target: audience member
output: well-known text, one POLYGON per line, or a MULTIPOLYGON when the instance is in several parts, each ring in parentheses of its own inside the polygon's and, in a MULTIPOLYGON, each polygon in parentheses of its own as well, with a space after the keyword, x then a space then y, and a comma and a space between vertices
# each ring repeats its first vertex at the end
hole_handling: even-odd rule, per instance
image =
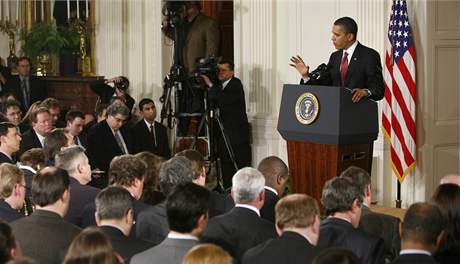
POLYGON ((166 239, 158 245, 152 248, 138 254, 133 257, 131 262, 132 264, 177 263, 181 263, 184 256, 190 248, 198 244, 198 238, 205 228, 208 220, 207 214, 208 210, 209 191, 205 188, 190 182, 180 184, 171 192, 167 199, 166 204, 167 217, 170 229, 170 231, 166 239))
MULTIPOLYGON (((22 119, 22 115, 21 106, 19 102, 15 100, 8 100, 3 103, 2 108, 2 112, 4 115, 9 121, 10 122, 16 126, 20 125, 22 119)), ((26 131, 21 131, 24 132, 26 131)))
POLYGON ((136 154, 135 156, 145 162, 147 166, 147 170, 146 175, 144 180, 144 184, 143 191, 141 199, 144 203, 151 205, 155 205, 160 203, 164 201, 166 197, 164 196, 162 192, 158 191, 159 175, 160 168, 162 164, 165 160, 161 157, 154 154, 150 152, 145 151, 136 154))
MULTIPOLYGON (((168 236, 169 228, 166 212, 166 203, 163 202, 155 206, 148 208, 139 214, 136 225, 136 231, 137 237, 151 242, 156 245, 163 241, 168 236)), ((162 192, 167 197, 174 187, 181 183, 190 182, 193 180, 195 173, 192 168, 191 162, 186 157, 174 157, 163 163, 160 170, 160 180, 159 184, 162 192)))
POLYGON ((0 163, 6 163, 15 164, 15 156, 14 154, 18 151, 20 147, 21 137, 15 125, 9 122, 1 122, 0 125, 0 163))
POLYGON ((356 186, 348 177, 334 177, 325 183, 322 193, 321 201, 325 209, 326 214, 329 217, 323 221, 320 226, 320 235, 318 245, 325 248, 334 247, 341 247, 346 248, 352 251, 357 255, 361 262, 365 264, 376 263, 384 263, 384 243, 382 239, 358 229, 361 215, 361 208, 363 200, 362 194, 362 190, 356 186))
POLYGON ((97 196, 95 200, 96 210, 96 223, 101 229, 110 239, 113 247, 116 252, 119 253, 126 263, 129 263, 130 257, 153 246, 149 243, 135 238, 130 235, 134 220, 133 206, 131 194, 124 188, 116 186, 110 186, 101 191, 97 196))
POLYGON ((45 138, 43 150, 45 158, 45 166, 54 166, 55 155, 60 151, 65 148, 73 145, 72 137, 68 129, 60 128, 53 129, 45 138))
POLYGON ((342 172, 341 177, 347 177, 363 192, 363 203, 361 209, 362 210, 359 224, 359 228, 367 233, 372 234, 381 238, 384 240, 384 245, 385 249, 384 254, 385 259, 391 262, 399 253, 401 246, 401 242, 399 232, 399 228, 400 222, 399 218, 393 216, 372 212, 370 208, 372 197, 371 177, 368 172, 358 167, 352 166, 342 172))
POLYGON ((136 123, 132 130, 133 134, 133 146, 135 153, 145 151, 149 151, 153 153, 166 159, 170 158, 171 154, 169 146, 169 141, 167 135, 166 127, 160 123, 155 121, 157 113, 155 105, 152 99, 145 98, 140 101, 139 105, 139 109, 143 117, 140 121, 136 123))
POLYGON ((87 146, 87 141, 86 136, 83 132, 83 130, 85 123, 85 116, 83 112, 76 110, 71 110, 69 111, 68 111, 65 118, 66 120, 66 128, 69 130, 72 137, 75 145, 78 145, 86 148, 87 146))
MULTIPOLYGON (((206 182, 206 171, 204 159, 201 153, 195 150, 188 149, 190 150, 184 150, 176 154, 176 156, 183 156, 190 160, 192 165, 192 169, 196 172, 193 181, 193 182, 201 186, 205 186, 206 182)), ((222 194, 215 191, 211 191, 210 195, 209 204, 209 213, 208 211, 209 218, 225 213, 229 211, 234 207, 234 203, 230 195, 222 194)))
POLYGON ((81 232, 72 242, 69 247, 69 249, 64 259, 63 264, 81 264, 85 263, 92 264, 120 264, 124 263, 114 251, 111 244, 109 237, 96 227, 88 227, 81 232))
POLYGON ((11 227, 5 222, 0 220, 0 263, 6 263, 10 260, 11 260, 15 259, 21 255, 20 249, 17 243, 13 234, 12 233, 11 227))
POLYGON ((83 132, 84 134, 88 134, 88 132, 92 126, 105 120, 106 118, 106 114, 107 104, 97 103, 95 109, 93 120, 90 121, 89 122, 87 117, 85 117, 85 124, 83 132))
POLYGON ((445 176, 441 179, 440 184, 442 184, 451 183, 460 186, 460 175, 458 175, 450 174, 445 176))
POLYGON ((431 202, 435 204, 440 208, 447 225, 441 242, 439 248, 434 256, 438 263, 455 263, 460 258, 460 187, 455 184, 446 183, 439 185, 431 199, 431 202))
POLYGON ((60 120, 61 106, 58 100, 54 98, 50 97, 49 97, 42 101, 42 102, 40 106, 43 107, 47 108, 50 113, 52 123, 53 127, 61 128, 65 127, 65 123, 60 120))
POLYGON ((270 156, 265 158, 260 162, 258 166, 258 170, 264 175, 266 183, 265 186, 265 201, 263 206, 260 211, 261 217, 274 223, 275 221, 275 206, 279 199, 283 195, 286 183, 289 177, 289 171, 287 165, 279 158, 275 156, 270 156))
POLYGON ((277 232, 280 236, 279 238, 271 239, 249 250, 244 255, 242 263, 259 263, 263 264, 276 263, 284 263, 288 264, 301 263, 311 263, 313 259, 320 251, 316 246, 319 236, 319 227, 320 223, 319 214, 319 209, 316 200, 304 194, 292 194, 281 199, 276 205, 276 228, 277 232))
POLYGON ((325 250, 318 255, 313 261, 312 263, 315 264, 361 264, 361 263, 357 256, 350 250, 343 248, 330 248, 326 250, 325 250))
POLYGON ((402 249, 399 256, 392 262, 397 264, 410 263, 437 263, 432 256, 436 251, 443 237, 445 226, 445 221, 440 210, 436 205, 432 205, 428 203, 415 203, 407 210, 402 224, 401 225, 401 247, 402 249))
MULTIPOLYGON (((99 169, 107 173, 110 163, 114 157, 125 154, 129 154, 131 148, 129 132, 126 128, 123 127, 123 124, 129 115, 129 110, 123 103, 114 103, 107 108, 107 119, 93 126, 89 132, 88 139, 88 153, 92 167, 99 169)), ((101 177, 93 180, 92 185, 96 187, 102 188, 106 187, 108 183, 108 179, 107 175, 102 175, 101 177)))
POLYGON ((32 184, 32 197, 36 207, 35 212, 28 217, 20 219, 11 223, 14 235, 21 246, 24 255, 31 257, 41 263, 61 263, 63 257, 73 238, 80 232, 80 228, 63 220, 63 217, 66 213, 68 208, 70 199, 69 184, 69 177, 66 171, 55 167, 46 167, 38 172, 33 179, 32 184))
POLYGON ((264 203, 264 190, 265 180, 262 174, 258 170, 247 167, 239 170, 233 177, 232 182, 233 186, 231 192, 233 198, 235 202, 235 207, 228 213, 210 219, 209 223, 202 236, 202 241, 213 243, 220 246, 228 252, 235 258, 237 262, 241 262, 243 254, 249 249, 271 238, 275 238, 276 234, 274 224, 260 217, 260 210, 264 203))
POLYGON ((91 84, 91 88, 99 97, 99 103, 106 104, 110 104, 111 97, 120 97, 128 108, 129 112, 131 112, 136 101, 129 95, 127 91, 129 88, 129 79, 123 76, 119 76, 111 79, 105 80, 99 80, 95 81, 91 84), (113 84, 113 87, 109 85, 109 84, 113 84))
POLYGON ((83 225, 83 209, 89 204, 93 203, 96 196, 99 193, 100 189, 87 185, 91 180, 91 170, 87 156, 86 156, 83 148, 79 146, 72 146, 57 153, 56 158, 56 167, 66 170, 69 175, 70 187, 70 195, 72 198, 70 201, 69 208, 64 218, 67 221, 75 225, 82 227, 83 225))
POLYGON ((0 194, 1 198, 0 203, 0 219, 1 219, 7 222, 11 222, 21 218, 24 216, 18 211, 24 207, 25 191, 25 183, 24 176, 21 170, 17 166, 8 163, 0 164, 0 194))
POLYGON ((34 112, 40 107, 41 103, 41 101, 37 101, 31 105, 25 114, 19 126, 19 128, 22 134, 28 131, 31 127, 31 118, 30 118, 33 112, 34 112))
POLYGON ((37 173, 37 171, 44 167, 45 158, 44 157, 43 149, 39 148, 32 148, 23 153, 21 156, 18 164, 20 169, 23 171, 25 179, 26 185, 26 195, 29 196, 31 195, 31 189, 33 176, 37 173))
POLYGON ((231 256, 224 250, 220 247, 212 244, 208 244, 203 244, 197 245, 190 249, 184 257, 182 264, 232 264, 233 260, 231 256))
POLYGON ((51 118, 49 112, 46 108, 41 107, 31 113, 30 119, 32 128, 26 132, 22 135, 22 139, 19 152, 18 151, 18 156, 20 156, 27 150, 33 148, 43 148, 44 144, 45 137, 50 133, 53 128, 51 118))

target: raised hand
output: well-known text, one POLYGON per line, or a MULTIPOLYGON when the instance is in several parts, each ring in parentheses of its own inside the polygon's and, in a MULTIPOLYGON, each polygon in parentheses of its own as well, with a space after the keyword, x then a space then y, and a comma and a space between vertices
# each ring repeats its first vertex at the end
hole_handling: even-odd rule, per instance
POLYGON ((293 56, 290 60, 291 62, 289 65, 295 68, 300 73, 303 78, 307 78, 309 74, 309 66, 305 64, 302 58, 298 55, 297 56, 293 56))

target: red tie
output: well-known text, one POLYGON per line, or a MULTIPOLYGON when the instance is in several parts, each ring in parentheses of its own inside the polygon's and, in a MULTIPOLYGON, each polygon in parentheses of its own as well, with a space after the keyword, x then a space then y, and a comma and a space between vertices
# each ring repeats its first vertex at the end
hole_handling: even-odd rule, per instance
POLYGON ((341 77, 342 86, 345 86, 345 84, 348 68, 348 57, 347 59, 348 53, 346 52, 344 52, 342 60, 340 67, 340 71, 341 77))

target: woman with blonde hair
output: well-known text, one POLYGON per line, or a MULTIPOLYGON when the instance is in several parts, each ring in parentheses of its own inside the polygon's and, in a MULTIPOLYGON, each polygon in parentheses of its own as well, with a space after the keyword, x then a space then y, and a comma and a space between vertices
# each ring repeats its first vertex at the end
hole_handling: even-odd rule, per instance
POLYGON ((202 244, 195 246, 191 249, 188 252, 184 257, 182 264, 232 264, 233 262, 232 257, 224 250, 220 247, 213 244, 202 244))

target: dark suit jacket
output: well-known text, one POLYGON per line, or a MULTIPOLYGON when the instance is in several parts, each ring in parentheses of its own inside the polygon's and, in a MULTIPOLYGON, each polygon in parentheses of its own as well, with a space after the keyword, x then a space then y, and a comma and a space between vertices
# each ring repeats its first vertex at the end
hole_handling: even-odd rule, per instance
MULTIPOLYGON (((45 83, 34 76, 30 76, 29 79, 30 95, 30 99, 29 106, 35 102, 43 100, 47 97, 47 92, 46 88, 45 83)), ((26 108, 24 102, 23 93, 20 86, 20 79, 19 74, 15 76, 11 76, 6 83, 6 87, 5 92, 9 92, 13 93, 21 104, 21 109, 25 114, 29 108, 26 108)))
POLYGON ((401 241, 399 233, 399 226, 400 222, 399 218, 388 215, 372 212, 367 206, 363 205, 359 228, 367 233, 372 234, 381 238, 384 240, 385 258, 391 261, 398 255, 401 248, 401 241))
POLYGON ((150 207, 140 213, 137 218, 136 225, 136 236, 141 239, 148 241, 156 245, 160 244, 167 236, 169 232, 169 225, 167 219, 165 201, 155 206, 150 207))
POLYGON ((234 207, 234 202, 230 195, 222 194, 215 191, 210 191, 209 207, 208 215, 210 219, 211 218, 228 212, 234 207))
POLYGON ((261 217, 273 223, 275 223, 275 206, 279 199, 278 195, 268 189, 265 189, 265 199, 264 204, 260 211, 261 215, 261 217))
MULTIPOLYGON (((93 92, 97 94, 100 98, 101 103, 105 104, 109 104, 110 100, 113 96, 115 92, 115 88, 105 84, 105 80, 98 80, 93 82, 92 82, 90 86, 93 92)), ((128 94, 126 94, 125 99, 125 103, 128 108, 131 112, 135 103, 135 100, 128 94)))
POLYGON ((15 164, 15 162, 6 155, 4 153, 0 152, 0 164, 5 163, 15 164))
POLYGON ((23 134, 21 135, 22 139, 20 143, 20 148, 18 152, 16 153, 16 157, 20 158, 21 155, 26 151, 33 148, 43 148, 34 129, 31 128, 23 134))
POLYGON ((244 254, 242 264, 267 264, 274 263, 296 264, 311 263, 313 259, 320 251, 320 249, 310 244, 306 238, 296 232, 286 231, 279 238, 271 239, 249 250, 244 254))
MULTIPOLYGON (((435 264, 437 263, 433 257, 431 256, 426 255, 422 254, 404 254, 399 256, 391 263, 396 264, 435 264)), ((456 260, 458 261, 458 257, 456 260)))
POLYGON ((136 255, 132 259, 131 264, 165 264, 178 264, 182 263, 182 260, 186 253, 194 246, 198 244, 198 241, 190 239, 175 239, 167 238, 158 245, 136 255))
MULTIPOLYGON (((89 158, 92 168, 98 168, 103 171, 107 174, 109 169, 110 163, 115 156, 123 155, 123 153, 116 141, 113 133, 108 124, 106 120, 104 120, 97 124, 92 127, 89 132, 88 139, 88 154, 89 158)), ((125 127, 121 127, 120 131, 127 147, 129 153, 132 153, 131 141, 131 137, 129 131, 125 127)), ((108 183, 107 176, 103 175, 101 181, 101 186, 95 186, 103 188, 106 187, 108 183)))
POLYGON ((80 184, 75 178, 69 176, 70 182, 70 196, 71 196, 69 208, 67 213, 64 218, 67 221, 79 227, 83 227, 83 213, 85 206, 89 204, 94 202, 97 195, 100 191, 100 189, 91 186, 85 185, 80 184))
POLYGON ((166 129, 161 123, 155 121, 154 130, 155 128, 156 145, 150 133, 150 129, 145 123, 144 119, 139 120, 132 129, 133 145, 134 153, 138 153, 144 151, 148 151, 153 153, 166 159, 170 159, 171 155, 166 129))
POLYGON ((12 228, 14 236, 21 246, 23 254, 24 255, 32 258, 40 263, 61 263, 72 240, 81 230, 80 228, 63 220, 58 214, 43 210, 36 210, 31 216, 20 219, 10 224, 12 228))
POLYGON ((151 243, 137 239, 133 237, 128 237, 123 234, 120 230, 114 227, 110 226, 100 226, 100 229, 110 238, 113 248, 125 261, 125 263, 129 263, 132 256, 140 252, 144 251, 153 246, 151 243))
MULTIPOLYGON (((384 87, 380 57, 377 51, 376 51, 359 43, 353 53, 352 58, 349 58, 349 63, 345 86, 351 89, 356 88, 368 89, 371 93, 370 99, 379 100, 384 97, 384 87)), ((318 80, 311 80, 306 84, 319 85, 323 85, 342 86, 340 74, 340 66, 343 54, 343 50, 339 50, 331 54, 328 64, 328 71, 318 80)), ((300 84, 304 84, 303 79, 300 84)))
POLYGON ((11 207, 5 200, 1 199, 0 202, 0 219, 6 222, 11 222, 21 218, 25 216, 23 215, 16 210, 11 207))
POLYGON ((350 250, 358 256, 363 264, 380 263, 384 263, 384 243, 382 239, 355 228, 347 221, 337 218, 332 217, 323 220, 320 226, 320 235, 318 245, 324 248, 335 247, 342 247, 350 250))
POLYGON ((274 224, 268 221, 259 217, 256 213, 249 209, 240 207, 235 207, 228 213, 210 219, 206 228, 201 238, 202 241, 212 243, 220 246, 232 255, 237 262, 241 262, 244 253, 249 249, 271 238, 277 237, 274 224))

